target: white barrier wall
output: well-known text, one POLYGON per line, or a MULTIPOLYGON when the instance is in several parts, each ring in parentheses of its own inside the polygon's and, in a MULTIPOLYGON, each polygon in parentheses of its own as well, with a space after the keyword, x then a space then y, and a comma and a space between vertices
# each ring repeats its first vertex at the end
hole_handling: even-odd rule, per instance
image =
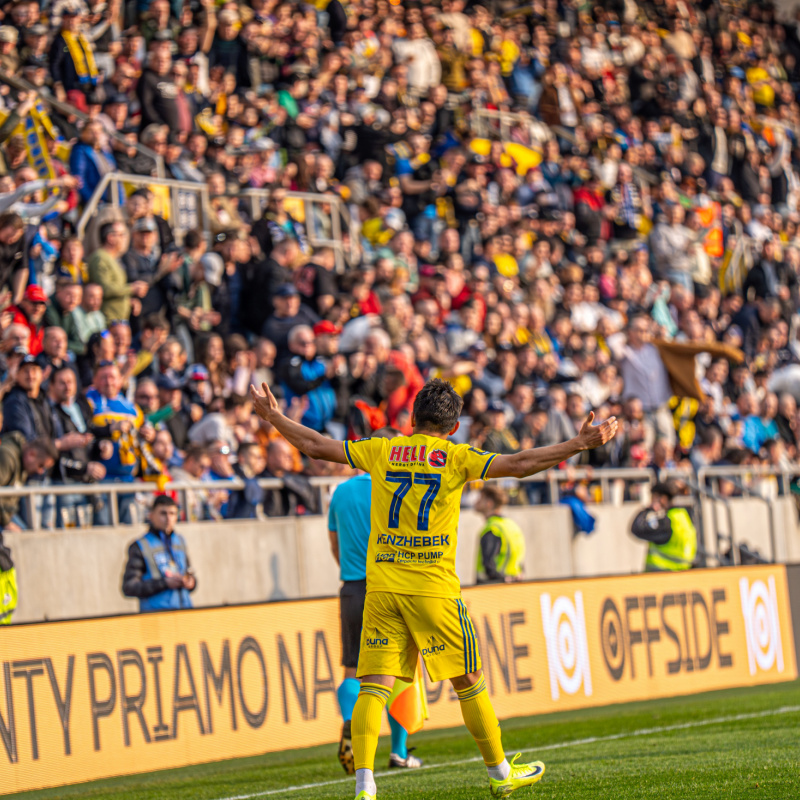
MULTIPOLYGON (((192 599, 196 606, 215 606, 271 600, 329 596, 339 593, 338 569, 330 551, 325 517, 303 517, 184 525, 179 528, 187 542, 189 557, 199 582, 192 599)), ((5 542, 12 550, 18 571, 19 601, 14 623, 136 613, 137 602, 122 596, 120 587, 128 546, 144 529, 120 528, 48 532, 4 533, 5 542)), ((574 534, 570 509, 564 506, 511 507, 507 512, 522 528, 526 541, 525 577, 537 579, 632 573, 642 571, 647 546, 630 535, 630 524, 639 507, 631 503, 620 506, 601 505, 589 507, 597 522, 593 535, 574 534)), ((735 537, 770 554, 765 503, 752 500, 732 499, 735 537)), ((800 562, 800 531, 794 499, 784 497, 773 503, 778 556, 781 561, 800 562)), ((457 570, 464 586, 475 583, 478 535, 483 525, 482 516, 466 510, 460 519, 457 570)))

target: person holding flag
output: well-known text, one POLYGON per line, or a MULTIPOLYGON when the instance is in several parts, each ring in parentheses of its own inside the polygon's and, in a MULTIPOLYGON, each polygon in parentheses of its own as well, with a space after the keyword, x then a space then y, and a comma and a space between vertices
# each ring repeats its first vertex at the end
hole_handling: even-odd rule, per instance
MULTIPOLYGON (((371 479, 369 473, 361 473, 338 486, 331 500, 328 518, 329 537, 334 558, 339 566, 342 585, 340 592, 340 613, 342 660, 345 676, 337 691, 337 698, 343 720, 343 725, 338 754, 339 760, 347 774, 355 774, 355 768, 351 740, 351 718, 360 689, 360 682, 356 677, 362 631, 362 622, 366 592, 366 573, 367 551, 370 533, 371 479)), ((397 681, 387 703, 388 720, 391 732, 391 753, 388 768, 419 768, 423 762, 407 748, 407 736, 421 729, 427 714, 426 697, 419 666, 412 684, 397 681)), ((387 427, 373 433, 373 438, 393 438, 401 435, 399 431, 387 427)))

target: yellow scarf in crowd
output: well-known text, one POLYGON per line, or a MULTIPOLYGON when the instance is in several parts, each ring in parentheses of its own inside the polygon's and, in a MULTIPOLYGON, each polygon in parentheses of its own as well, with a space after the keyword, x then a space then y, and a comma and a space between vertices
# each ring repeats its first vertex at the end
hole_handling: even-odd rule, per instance
MULTIPOLYGON (((24 138, 26 146, 28 163, 36 172, 39 179, 53 179, 57 177, 51 162, 46 135, 58 143, 57 157, 65 161, 69 158, 70 148, 53 124, 39 100, 32 109, 28 116, 24 118, 14 130, 13 135, 20 135, 24 138)), ((8 116, 8 112, 0 112, 0 126, 4 123, 8 116)))
POLYGON ((62 31, 61 33, 66 43, 77 74, 81 83, 96 83, 98 74, 92 48, 85 35, 81 32, 77 34, 71 31, 62 31))

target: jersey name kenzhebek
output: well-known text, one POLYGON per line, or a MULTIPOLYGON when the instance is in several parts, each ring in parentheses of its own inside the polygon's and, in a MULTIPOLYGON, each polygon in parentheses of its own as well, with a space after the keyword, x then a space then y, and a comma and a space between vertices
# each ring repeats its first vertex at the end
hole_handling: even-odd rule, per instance
POLYGON ((461 495, 464 483, 484 478, 495 455, 469 446, 421 434, 390 439, 365 439, 344 443, 345 454, 351 466, 368 472, 372 478, 371 530, 367 558, 367 590, 436 597, 460 597, 460 583, 455 570, 455 559, 461 495))

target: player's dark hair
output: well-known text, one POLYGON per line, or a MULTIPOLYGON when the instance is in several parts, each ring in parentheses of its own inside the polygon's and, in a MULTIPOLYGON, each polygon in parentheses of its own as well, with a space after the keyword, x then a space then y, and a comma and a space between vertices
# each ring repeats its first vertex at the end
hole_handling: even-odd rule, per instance
POLYGON ((178 508, 180 506, 175 499, 167 495, 160 495, 156 497, 152 506, 152 510, 165 506, 178 508))
POLYGON ((450 384, 440 379, 432 379, 427 382, 417 395, 413 408, 416 428, 421 432, 427 430, 442 434, 447 434, 454 428, 461 414, 463 406, 463 401, 450 384))

